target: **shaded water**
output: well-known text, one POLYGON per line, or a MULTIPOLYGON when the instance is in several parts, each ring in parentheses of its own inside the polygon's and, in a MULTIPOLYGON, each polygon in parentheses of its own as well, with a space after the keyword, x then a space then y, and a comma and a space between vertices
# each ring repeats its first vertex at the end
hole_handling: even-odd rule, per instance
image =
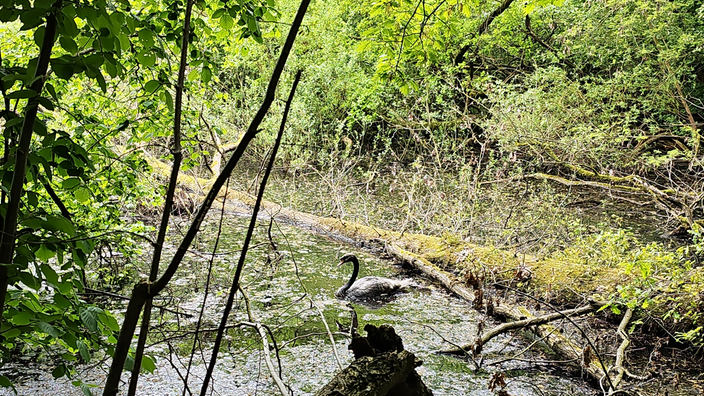
MULTIPOLYGON (((399 268, 370 254, 299 229, 274 225, 272 233, 281 255, 280 261, 266 239, 267 229, 260 226, 247 260, 242 285, 248 296, 253 319, 248 317, 244 300, 238 295, 230 323, 254 320, 268 326, 275 336, 280 352, 282 379, 296 395, 312 394, 330 380, 339 367, 321 315, 333 332, 338 333, 336 321, 344 327, 351 324, 350 306, 334 297, 334 293, 350 276, 351 266, 336 267, 337 259, 344 252, 355 252, 362 263, 360 276, 375 275, 396 278, 412 276, 399 268)), ((496 338, 484 347, 485 365, 477 372, 473 363, 435 353, 456 344, 471 342, 483 317, 467 304, 422 279, 423 289, 398 295, 395 299, 379 307, 372 307, 356 303, 351 304, 358 317, 360 330, 367 324, 391 324, 402 338, 405 347, 424 362, 418 372, 435 395, 494 395, 489 389, 489 381, 493 373, 501 371, 505 373, 508 393, 512 395, 581 395, 594 393, 580 380, 529 362, 513 362, 498 366, 486 364, 512 356, 527 346, 523 341, 505 336, 496 338)), ((140 378, 140 395, 180 395, 183 386, 179 376, 184 376, 192 341, 190 337, 176 338, 194 329, 203 298, 210 257, 206 252, 212 248, 214 236, 218 234, 218 222, 213 220, 204 226, 188 260, 177 273, 168 291, 155 304, 175 306, 192 317, 176 316, 163 312, 157 313, 153 338, 156 344, 148 351, 156 356, 158 369, 140 378), (163 339, 169 339, 171 350, 179 353, 170 353, 163 339)), ((213 394, 230 395, 277 394, 264 363, 257 332, 247 327, 232 327, 226 336, 213 382, 213 394)), ((202 328, 216 328, 238 260, 245 221, 229 213, 225 220, 217 253, 214 258, 211 284, 202 328)), ((60 394, 84 394, 64 381, 55 382, 42 375, 19 387, 19 394, 51 395, 60 394)), ((199 391, 204 365, 210 355, 210 333, 196 353, 188 385, 195 394, 199 391)), ((346 337, 337 334, 334 345, 344 367, 353 360, 346 337)), ((100 385, 104 379, 103 368, 95 367, 83 373, 84 378, 100 385)))

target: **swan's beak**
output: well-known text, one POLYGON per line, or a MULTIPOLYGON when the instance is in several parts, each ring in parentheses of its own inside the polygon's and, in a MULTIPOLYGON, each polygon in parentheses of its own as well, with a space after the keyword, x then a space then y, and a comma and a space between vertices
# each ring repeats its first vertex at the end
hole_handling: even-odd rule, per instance
POLYGON ((337 264, 338 267, 343 265, 345 262, 344 261, 340 261, 338 265, 337 264))

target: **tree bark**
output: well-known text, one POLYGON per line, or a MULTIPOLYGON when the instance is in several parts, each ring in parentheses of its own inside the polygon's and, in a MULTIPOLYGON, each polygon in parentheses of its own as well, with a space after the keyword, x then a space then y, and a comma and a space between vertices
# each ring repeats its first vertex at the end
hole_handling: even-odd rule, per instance
POLYGON ((9 279, 8 278, 8 267, 12 265, 15 251, 15 242, 20 203, 23 193, 30 145, 38 112, 39 100, 41 96, 56 35, 57 25, 56 13, 60 10, 63 1, 59 0, 53 6, 55 10, 47 15, 44 34, 34 75, 34 82, 30 85, 30 89, 35 92, 36 96, 29 98, 25 110, 23 124, 19 139, 19 145, 15 154, 15 161, 7 209, 6 208, 0 243, 0 323, 1 325, 9 279))
MULTIPOLYGON (((477 37, 485 33, 488 29, 488 28, 495 18, 502 14, 513 2, 515 0, 503 0, 499 7, 492 12, 482 23, 479 27, 476 33, 477 37)), ((455 56, 454 64, 457 65, 465 61, 465 56, 467 52, 471 49, 471 45, 467 44, 460 49, 459 53, 455 56)))

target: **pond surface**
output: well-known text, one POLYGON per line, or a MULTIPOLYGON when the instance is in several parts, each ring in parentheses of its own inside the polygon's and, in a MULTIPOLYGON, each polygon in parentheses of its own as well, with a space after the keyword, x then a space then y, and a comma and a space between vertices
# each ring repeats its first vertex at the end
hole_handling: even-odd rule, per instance
MULTIPOLYGON (((405 347, 424 362, 417 370, 434 395, 495 395, 488 387, 493 373, 503 372, 507 384, 505 390, 512 395, 587 395, 596 393, 580 380, 550 366, 535 363, 545 356, 521 355, 522 360, 496 365, 490 364, 520 353, 529 343, 506 336, 497 337, 484 347, 485 358, 482 370, 476 371, 474 363, 435 353, 440 350, 471 342, 478 331, 477 324, 485 319, 468 304, 423 279, 415 279, 424 287, 397 296, 393 301, 374 307, 356 303, 348 304, 335 298, 333 293, 348 280, 352 270, 351 266, 336 267, 342 253, 354 252, 362 264, 360 276, 375 275, 401 279, 413 275, 371 254, 299 229, 275 224, 271 230, 277 251, 268 243, 266 221, 261 222, 249 253, 242 281, 253 317, 248 317, 245 301, 239 294, 229 322, 257 321, 270 328, 280 349, 281 377, 296 396, 312 394, 330 380, 339 369, 335 349, 343 367, 352 362, 352 354, 347 349, 348 339, 342 335, 335 335, 334 350, 323 321, 322 316, 333 333, 341 333, 336 322, 345 328, 351 325, 351 307, 356 311, 360 330, 367 324, 391 324, 402 338, 405 347)), ((174 315, 156 309, 152 345, 149 351, 157 360, 157 370, 140 378, 140 395, 180 395, 192 345, 192 336, 204 296, 214 236, 218 234, 218 219, 214 218, 202 228, 202 238, 195 243, 188 260, 178 272, 166 294, 155 303, 183 311, 192 316, 174 315)), ((212 386, 214 395, 270 395, 279 393, 270 378, 261 350, 261 342, 254 328, 232 326, 222 346, 212 386)), ((246 220, 231 213, 225 215, 217 251, 212 261, 211 281, 201 328, 216 328, 238 260, 246 220)), ((82 391, 65 380, 54 381, 42 373, 17 386, 19 395, 83 395, 82 391)), ((214 333, 209 333, 196 350, 188 382, 191 392, 198 394, 205 367, 203 362, 209 359, 214 333)), ((80 374, 84 381, 102 385, 105 367, 99 366, 84 369, 80 374)), ((172 244, 180 240, 175 231, 172 244)), ((0 391, 0 395, 11 395, 9 391, 0 391)))

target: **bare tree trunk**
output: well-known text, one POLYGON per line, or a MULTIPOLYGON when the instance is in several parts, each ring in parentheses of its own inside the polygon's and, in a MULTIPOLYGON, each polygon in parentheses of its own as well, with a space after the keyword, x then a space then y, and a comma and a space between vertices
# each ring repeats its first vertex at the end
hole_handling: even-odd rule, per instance
POLYGON ((23 126, 19 138, 19 144, 16 151, 12 182, 0 240, 0 323, 2 319, 8 284, 8 268, 12 263, 15 251, 15 239, 20 203, 22 197, 30 145, 37 116, 39 101, 46 77, 50 58, 56 36, 57 22, 55 12, 60 12, 62 1, 58 0, 54 5, 54 12, 47 15, 44 34, 34 75, 34 80, 29 89, 35 92, 35 96, 29 98, 25 109, 23 126))
MULTIPOLYGON (((160 260, 173 203, 182 158, 181 139, 181 124, 183 89, 187 64, 191 14, 194 0, 188 0, 185 11, 180 61, 176 90, 175 103, 174 126, 173 130, 174 142, 172 151, 174 158, 159 231, 155 242, 149 278, 149 282, 154 282, 157 277, 160 260)), ((150 324, 152 305, 152 300, 150 296, 145 303, 138 342, 135 352, 134 363, 129 385, 128 396, 135 396, 143 355, 150 324)))

